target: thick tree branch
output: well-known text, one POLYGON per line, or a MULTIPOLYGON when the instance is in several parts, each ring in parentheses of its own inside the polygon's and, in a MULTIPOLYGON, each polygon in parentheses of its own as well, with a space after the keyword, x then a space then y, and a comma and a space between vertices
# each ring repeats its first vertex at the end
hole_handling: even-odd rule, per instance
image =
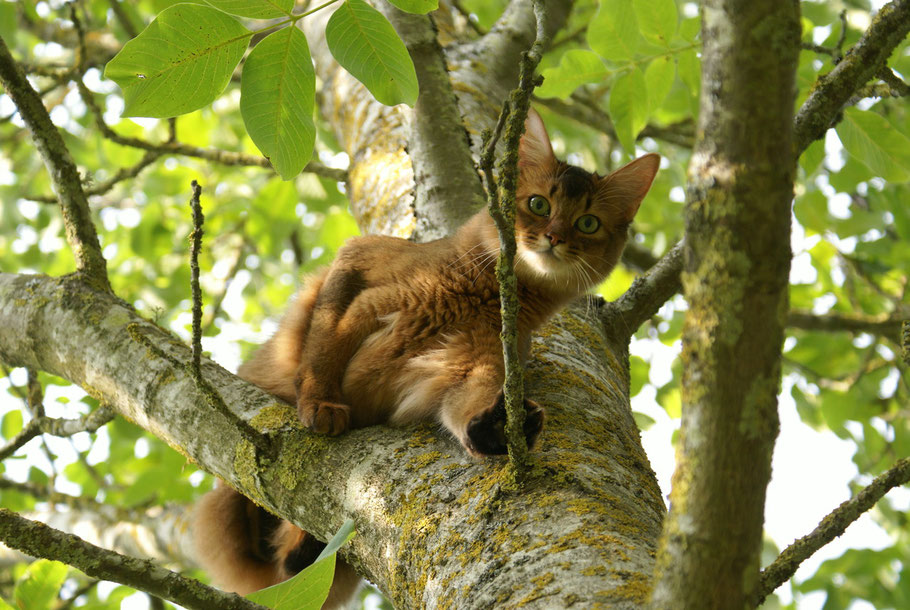
POLYGON ((684 241, 680 241, 645 274, 637 278, 626 292, 619 299, 603 308, 604 322, 610 330, 620 336, 631 337, 640 325, 657 313, 660 308, 681 289, 680 275, 683 265, 684 241))
POLYGON ((150 561, 137 559, 112 552, 88 543, 75 536, 63 533, 38 522, 23 518, 8 510, 0 508, 0 538, 6 545, 19 550, 31 556, 63 561, 96 578, 118 582, 155 595, 190 608, 204 610, 217 607, 227 610, 267 610, 262 606, 248 601, 235 594, 228 594, 155 565, 150 561))
POLYGON ((101 288, 111 290, 107 274, 106 262, 102 254, 96 230, 92 220, 87 198, 82 188, 80 176, 60 134, 52 122, 39 96, 31 86, 15 62, 4 41, 0 37, 0 83, 16 105, 23 120, 29 128, 36 146, 47 168, 59 199, 68 242, 75 258, 78 271, 86 276, 88 281, 101 288))
POLYGON ((880 10, 873 19, 869 28, 830 73, 819 78, 811 93, 797 113, 795 120, 793 150, 797 157, 815 140, 822 138, 827 130, 837 121, 841 111, 856 91, 881 71, 895 48, 910 33, 910 0, 893 0, 880 10))
POLYGON ((790 263, 790 207, 796 170, 792 152, 793 116, 800 32, 798 3, 789 0, 755 3, 744 0, 707 0, 702 11, 703 64, 698 139, 688 171, 685 250, 682 283, 688 306, 683 333, 682 422, 671 496, 671 511, 665 523, 655 574, 653 608, 742 607, 754 597, 758 584, 765 490, 771 474, 771 456, 778 429, 777 396, 790 263))
MULTIPOLYGON (((894 0, 882 9, 862 37, 832 72, 820 78, 814 87, 812 93, 799 110, 794 120, 794 157, 798 157, 814 140, 820 138, 836 119, 844 106, 868 80, 881 73, 889 56, 910 30, 910 0, 894 0)), ((668 276, 666 281, 678 284, 679 278, 668 276)), ((634 299, 628 302, 630 308, 636 307, 634 299)))
POLYGON ((892 489, 910 482, 910 458, 904 458, 883 474, 875 478, 873 482, 852 498, 844 502, 836 509, 824 518, 812 532, 796 541, 785 549, 773 562, 762 571, 760 585, 752 604, 755 608, 762 603, 768 595, 793 576, 800 564, 830 541, 844 533, 846 528, 872 507, 887 493, 892 489))
POLYGON ((414 210, 416 222, 413 238, 418 241, 426 241, 451 234, 484 204, 484 193, 472 162, 468 139, 445 63, 445 57, 437 39, 436 29, 430 16, 408 14, 383 1, 376 5, 390 21, 407 46, 416 70, 420 93, 409 120, 408 153, 414 174, 414 210))
POLYGON ((549 412, 536 457, 543 474, 530 480, 520 495, 507 490, 508 471, 502 459, 472 460, 457 443, 430 425, 404 430, 378 426, 356 430, 336 438, 320 437, 300 428, 294 409, 203 359, 202 371, 238 418, 246 422, 279 450, 271 459, 242 435, 234 421, 204 400, 183 363, 190 361, 191 351, 172 336, 153 326, 111 295, 93 290, 76 280, 0 274, 0 359, 18 366, 32 366, 68 378, 252 498, 324 540, 331 536, 345 518, 354 518, 358 535, 346 557, 401 607, 434 606, 447 599, 470 599, 480 606, 527 600, 528 607, 598 603, 628 609, 642 604, 664 507, 628 407, 625 372, 609 363, 627 358, 623 348, 584 321, 584 308, 560 316, 533 345, 527 392, 549 412), (614 358, 592 359, 592 354, 615 353, 614 358), (536 579, 542 574, 553 574, 546 582, 536 579))

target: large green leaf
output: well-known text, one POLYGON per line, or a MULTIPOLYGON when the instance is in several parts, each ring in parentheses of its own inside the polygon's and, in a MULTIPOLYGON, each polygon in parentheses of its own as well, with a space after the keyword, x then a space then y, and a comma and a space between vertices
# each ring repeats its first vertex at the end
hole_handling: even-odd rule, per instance
POLYGON ((860 161, 876 174, 891 182, 905 182, 910 180, 910 139, 896 129, 882 116, 874 112, 849 108, 844 111, 844 119, 836 128, 839 138, 848 152, 855 158, 860 161))
POLYGON ((626 152, 630 155, 634 155, 634 143, 638 134, 646 124, 649 112, 648 91, 644 76, 640 70, 635 68, 618 78, 614 83, 610 91, 609 112, 614 124, 619 140, 626 152))
POLYGON ((676 0, 633 0, 633 6, 640 32, 648 41, 661 46, 668 47, 676 33, 678 20, 676 0))
POLYGON ((636 54, 641 39, 632 5, 626 0, 602 0, 598 11, 589 25, 587 31, 587 40, 590 47, 608 61, 617 62, 623 62, 631 60, 636 54))
POLYGON ((557 67, 544 69, 542 73, 544 80, 543 85, 536 90, 536 95, 543 98, 558 97, 564 99, 568 98, 579 86, 604 80, 611 73, 599 56, 591 51, 583 49, 574 49, 566 52, 562 57, 557 67))
POLYGON ((438 8, 438 0, 388 0, 391 4, 404 11, 416 14, 425 14, 438 8))
POLYGON ((16 606, 24 610, 49 610, 66 578, 68 567, 62 563, 44 559, 40 559, 29 565, 25 572, 16 584, 13 595, 16 606))
POLYGON ((332 54, 341 65, 368 88, 378 101, 387 105, 406 104, 412 107, 417 100, 418 88, 416 72, 406 47, 385 17, 362 0, 346 0, 331 16, 325 30, 327 44, 332 54))
POLYGON ((284 180, 289 180, 297 175, 311 158, 315 137, 315 127, 312 117, 315 93, 315 75, 305 35, 295 27, 291 26, 273 33, 258 43, 245 62, 242 75, 240 109, 250 136, 284 180))
POLYGON ((124 116, 142 116, 164 118, 184 114, 205 106, 218 97, 226 87, 234 70, 248 45, 249 31, 233 18, 221 11, 207 6, 192 4, 177 4, 163 11, 139 36, 128 42, 106 66, 105 76, 115 81, 123 90, 125 105, 124 116))
POLYGON ((294 5, 294 0, 205 0, 205 2, 221 10, 231 14, 254 19, 265 19, 278 18, 291 15, 294 5))
POLYGON ((289 580, 256 592, 247 596, 250 600, 277 610, 319 610, 328 595, 333 578, 337 550, 355 535, 353 521, 349 519, 342 526, 313 563, 289 580))

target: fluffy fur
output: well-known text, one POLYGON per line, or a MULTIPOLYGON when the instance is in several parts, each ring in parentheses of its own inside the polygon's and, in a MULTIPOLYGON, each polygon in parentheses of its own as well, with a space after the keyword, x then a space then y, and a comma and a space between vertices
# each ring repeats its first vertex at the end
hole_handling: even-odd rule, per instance
MULTIPOLYGON (((273 336, 240 370, 238 375, 296 406, 301 421, 316 432, 333 435, 355 428, 382 423, 402 424, 426 419, 439 421, 474 457, 505 453, 502 389, 504 374, 500 340, 499 291, 494 269, 499 247, 496 230, 486 211, 479 212, 453 236, 423 245, 383 235, 353 238, 341 249, 331 267, 309 278, 273 336)), ((531 111, 520 146, 516 220, 517 252, 516 262, 520 307, 518 322, 519 341, 526 356, 532 332, 570 300, 603 281, 617 263, 626 241, 628 228, 657 171, 660 157, 649 153, 603 178, 556 160, 540 117, 531 111)), ((279 582, 314 560, 315 541, 308 534, 272 516, 223 485, 202 499, 195 524, 198 553, 217 582, 243 593, 279 582)), ((328 607, 343 602, 356 587, 356 575, 341 561, 328 607)), ((543 409, 526 399, 529 417, 524 428, 529 444, 533 444, 543 426, 543 409)))

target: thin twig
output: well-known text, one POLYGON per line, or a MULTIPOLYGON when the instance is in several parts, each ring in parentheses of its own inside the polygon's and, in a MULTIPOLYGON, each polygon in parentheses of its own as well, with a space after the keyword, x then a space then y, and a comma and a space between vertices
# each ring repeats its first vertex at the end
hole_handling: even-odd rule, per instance
MULTIPOLYGON (((120 169, 110 178, 93 187, 85 188, 85 192, 87 196, 93 196, 102 195, 108 192, 117 184, 122 181, 134 178, 140 174, 139 173, 166 153, 156 150, 147 150, 140 161, 132 166, 120 169)), ((40 195, 32 196, 26 195, 22 198, 41 203, 49 204, 57 201, 56 197, 47 195, 40 195)))
POLYGON ((754 606, 760 605, 768 595, 793 576, 800 564, 822 547, 845 531, 847 527, 867 511, 889 491, 910 481, 910 458, 904 458, 862 490, 857 495, 843 503, 823 519, 813 532, 791 544, 767 567, 761 572, 761 580, 754 606))
POLYGON ((266 610, 263 606, 249 601, 235 594, 228 594, 161 567, 149 560, 142 560, 104 549, 86 542, 76 536, 61 532, 41 523, 24 518, 6 509, 0 509, 0 537, 6 545, 32 556, 62 561, 77 568, 92 577, 117 582, 158 596, 189 608, 218 608, 244 610, 266 610))
POLYGON ((48 434, 61 437, 68 437, 81 432, 87 432, 94 433, 100 427, 113 420, 115 413, 106 407, 101 406, 82 418, 76 419, 60 419, 43 416, 36 417, 29 421, 18 434, 0 449, 0 461, 8 457, 32 439, 41 434, 48 434))

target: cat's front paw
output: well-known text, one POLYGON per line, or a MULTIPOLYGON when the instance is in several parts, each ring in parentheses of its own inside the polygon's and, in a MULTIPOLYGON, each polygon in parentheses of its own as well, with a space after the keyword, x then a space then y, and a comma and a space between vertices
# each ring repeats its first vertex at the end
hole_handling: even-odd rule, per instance
POLYGON ((338 435, 348 430, 350 425, 350 408, 346 405, 327 401, 307 399, 298 399, 298 413, 300 420, 305 426, 318 433, 330 435, 338 435))
MULTIPOLYGON (((504 403, 504 396, 501 391, 492 407, 472 419, 469 423, 467 429, 467 449, 474 456, 499 455, 508 453, 505 433, 506 413, 504 403)), ((526 416, 523 429, 528 447, 532 448, 543 427, 544 417, 544 411, 537 403, 525 397, 524 401, 526 412, 526 416)))

